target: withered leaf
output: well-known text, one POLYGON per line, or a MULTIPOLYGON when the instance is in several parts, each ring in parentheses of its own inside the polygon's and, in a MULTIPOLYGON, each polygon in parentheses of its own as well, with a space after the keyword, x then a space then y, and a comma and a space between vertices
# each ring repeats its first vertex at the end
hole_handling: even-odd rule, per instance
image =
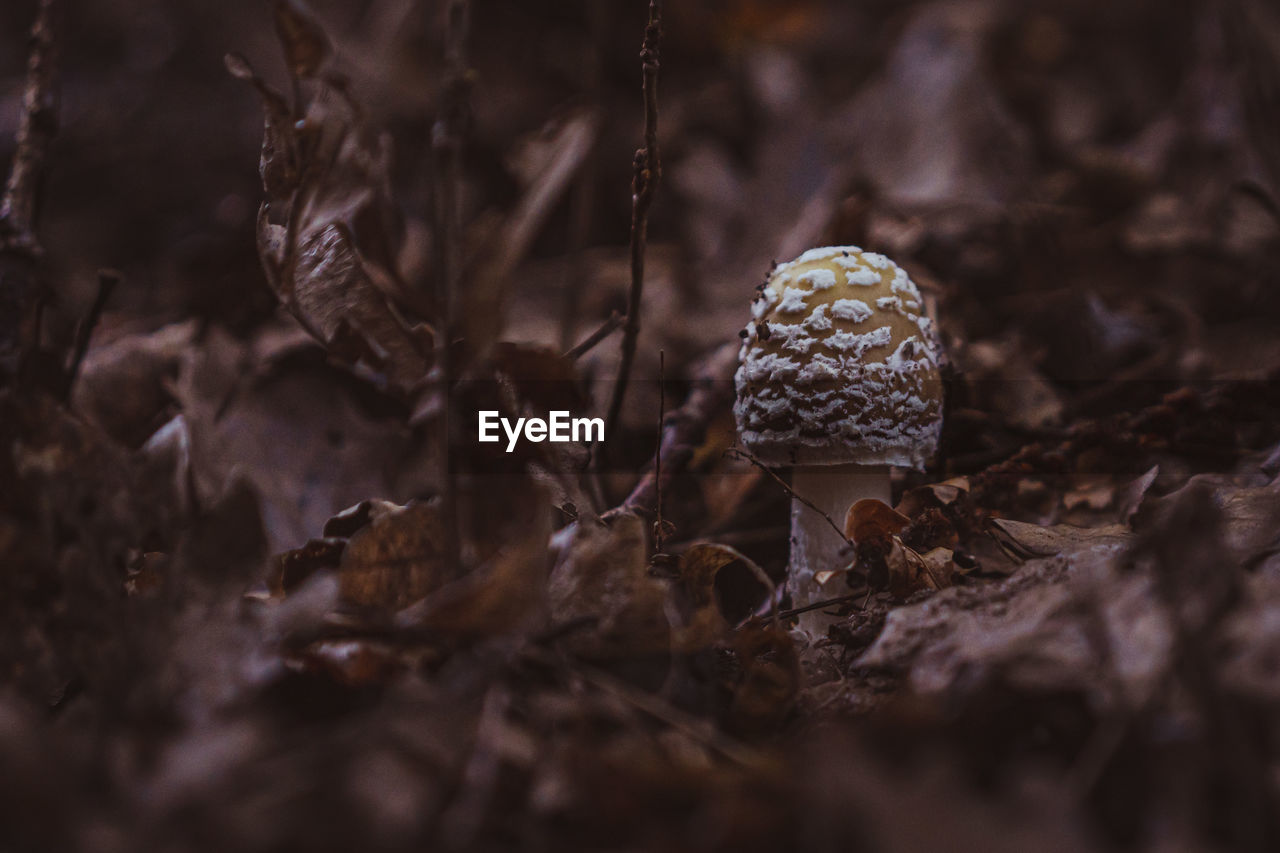
POLYGON ((644 521, 634 514, 622 514, 607 527, 591 519, 577 522, 572 536, 552 572, 549 589, 552 612, 559 623, 586 618, 594 622, 594 628, 575 633, 565 641, 565 647, 586 658, 623 658, 665 654, 670 648, 670 630, 665 610, 667 595, 662 583, 648 573, 644 521))
POLYGON ((72 397, 74 408, 116 440, 134 448, 140 445, 159 427, 158 416, 163 416, 172 399, 165 382, 177 374, 181 360, 198 333, 195 320, 162 327, 152 333, 128 335, 91 350, 84 360, 72 397))
POLYGON ((792 710, 801 683, 799 659, 789 634, 781 628, 766 624, 748 624, 736 633, 734 645, 743 674, 734 688, 726 726, 732 733, 747 735, 776 731, 777 727, 792 710))
MULTIPOLYGON (((253 84, 262 98, 266 117, 260 169, 266 197, 258 212, 258 250, 267 279, 281 301, 308 332, 341 359, 372 371, 392 388, 408 394, 424 381, 432 362, 435 338, 427 322, 435 311, 426 297, 405 285, 396 262, 404 234, 401 214, 391 196, 389 174, 390 157, 386 139, 370 131, 346 90, 328 77, 318 82, 320 92, 310 103, 290 106, 281 95, 261 80, 241 57, 227 58, 230 73, 253 84)), ((282 41, 294 73, 314 73, 327 53, 327 41, 315 20, 287 3, 276 6, 282 41)))
MULTIPOLYGON (((246 58, 236 53, 227 53, 224 58, 225 65, 233 77, 250 83, 257 90, 264 109, 264 135, 259 166, 260 176, 269 198, 284 199, 296 189, 299 178, 299 167, 295 140, 293 111, 282 94, 264 81, 254 70, 246 58)), ((259 243, 265 238, 260 227, 259 243)))
POLYGON ((370 523, 352 535, 343 552, 339 565, 340 590, 343 598, 357 604, 395 609, 399 609, 423 598, 442 584, 451 568, 443 564, 444 523, 437 503, 412 502, 405 506, 379 505, 370 510, 370 523))
POLYGON ((346 544, 345 540, 334 538, 312 539, 301 547, 278 554, 273 558, 272 567, 268 581, 268 586, 273 595, 284 595, 295 589, 316 572, 325 569, 336 569, 339 565, 346 544))
POLYGON ((968 478, 958 477, 939 483, 928 484, 908 490, 894 509, 906 517, 914 518, 928 507, 944 507, 952 505, 969 491, 968 478))
POLYGON ((939 547, 921 554, 894 536, 891 548, 885 560, 889 571, 889 592, 897 598, 906 598, 918 591, 942 589, 952 585, 953 576, 958 572, 951 550, 939 547))
POLYGON ((688 652, 707 647, 728 633, 732 622, 736 622, 744 613, 749 613, 772 592, 773 585, 764 571, 747 557, 732 547, 713 543, 698 543, 691 546, 679 556, 678 577, 684 597, 680 623, 673 644, 676 649, 688 652), (758 588, 759 598, 745 607, 739 606, 730 609, 717 593, 717 579, 725 568, 738 565, 754 579, 758 588))
POLYGON ((287 65, 291 74, 299 78, 313 77, 318 73, 331 53, 331 48, 328 37, 310 10, 298 0, 278 0, 274 5, 274 21, 277 35, 285 53, 287 65))
POLYGON ((1009 546, 1021 556, 1052 556, 1066 549, 1074 548, 1086 543, 1113 541, 1125 536, 1129 532, 1124 525, 1114 524, 1091 528, 1083 528, 1063 524, 1048 527, 1006 519, 991 519, 991 526, 997 533, 997 540, 1005 546, 1009 546))
POLYGON ((544 612, 546 599, 547 557, 547 534, 535 525, 514 543, 505 544, 486 562, 462 577, 435 590, 423 601, 397 616, 398 624, 423 630, 431 636, 463 640, 505 635, 532 626, 544 612))
POLYGON ((854 503, 847 512, 844 527, 846 536, 856 544, 884 540, 899 533, 910 523, 910 519, 890 507, 881 501, 874 499, 863 499, 854 503))

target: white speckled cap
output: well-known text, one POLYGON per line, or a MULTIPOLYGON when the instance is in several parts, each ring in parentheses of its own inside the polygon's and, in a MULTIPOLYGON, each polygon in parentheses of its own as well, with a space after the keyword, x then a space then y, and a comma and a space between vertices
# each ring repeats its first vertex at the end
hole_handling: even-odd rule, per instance
POLYGON ((759 291, 744 338, 736 380, 735 414, 741 441, 763 463, 776 466, 845 464, 890 465, 921 469, 936 452, 942 421, 942 391, 939 371, 940 349, 933 323, 924 315, 920 292, 904 271, 886 257, 850 246, 811 249, 793 261, 777 267, 759 291))

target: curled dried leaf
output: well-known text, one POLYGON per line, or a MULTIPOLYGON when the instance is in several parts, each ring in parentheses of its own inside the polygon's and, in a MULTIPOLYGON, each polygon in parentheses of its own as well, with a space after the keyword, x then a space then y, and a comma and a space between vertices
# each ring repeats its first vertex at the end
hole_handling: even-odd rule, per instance
POLYGON ((339 566, 340 589, 343 598, 357 604, 398 609, 423 598, 444 583, 450 568, 443 564, 444 521, 436 503, 411 503, 402 507, 380 502, 370 512, 370 522, 352 535, 343 552, 339 566))
POLYGON ((278 554, 273 559, 268 582, 268 586, 274 596, 288 594, 317 572, 324 569, 336 569, 340 563, 342 554, 346 543, 343 539, 326 538, 309 541, 301 547, 278 554))
POLYGON ((549 591, 552 611, 558 621, 590 620, 595 627, 574 634, 566 643, 566 647, 587 658, 615 658, 642 657, 668 653, 670 646, 670 629, 666 613, 667 594, 662 583, 648 572, 644 522, 633 513, 616 517, 608 527, 587 519, 577 522, 572 537, 552 572, 549 591))
POLYGON ((687 652, 707 647, 728 633, 730 627, 752 612, 773 593, 773 584, 763 570, 750 559, 732 547, 711 543, 696 543, 679 556, 678 577, 683 597, 681 619, 674 647, 687 652))
POLYGON ((857 545, 881 541, 899 533, 910 523, 910 519, 890 507, 881 501, 874 499, 862 499, 853 504, 847 512, 845 522, 845 536, 857 545))
POLYGON ((734 686, 726 726, 731 732, 741 735, 753 735, 777 731, 777 727, 793 709, 801 684, 799 659, 789 633, 778 626, 756 623, 745 626, 735 634, 734 648, 742 674, 734 686))
POLYGON ((310 10, 298 0, 277 0, 274 7, 274 19, 277 36, 283 48, 290 73, 299 78, 308 78, 316 76, 330 55, 332 51, 328 37, 310 10))
MULTIPOLYGON (((403 221, 390 192, 390 155, 385 139, 370 131, 342 81, 330 74, 317 77, 317 95, 310 103, 292 105, 259 77, 242 57, 231 55, 225 60, 232 75, 253 83, 264 103, 265 123, 260 169, 266 196, 258 215, 258 249, 267 279, 281 301, 307 331, 342 361, 375 372, 375 380, 408 394, 424 382, 433 362, 434 334, 427 322, 434 314, 433 305, 404 283, 396 262, 403 239, 403 221)), ((277 25, 290 69, 295 76, 316 76, 329 52, 328 41, 318 23, 297 5, 283 1, 276 6, 277 25)))

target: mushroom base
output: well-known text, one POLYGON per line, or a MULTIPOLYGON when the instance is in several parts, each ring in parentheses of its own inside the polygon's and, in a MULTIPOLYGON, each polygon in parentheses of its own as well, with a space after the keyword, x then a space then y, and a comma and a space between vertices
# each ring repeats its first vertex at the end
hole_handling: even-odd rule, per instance
MULTIPOLYGON (((791 550, 787 584, 793 607, 798 608, 845 594, 844 572, 853 558, 844 539, 820 513, 793 496, 791 515, 791 550), (835 572, 829 578, 823 572, 835 572)), ((793 468, 792 487, 795 494, 808 501, 843 530, 848 509, 859 499, 876 499, 891 505, 891 479, 889 466, 845 464, 847 465, 804 466, 793 468)), ((837 620, 819 608, 799 615, 799 629, 814 638, 824 635, 827 628, 837 620)))

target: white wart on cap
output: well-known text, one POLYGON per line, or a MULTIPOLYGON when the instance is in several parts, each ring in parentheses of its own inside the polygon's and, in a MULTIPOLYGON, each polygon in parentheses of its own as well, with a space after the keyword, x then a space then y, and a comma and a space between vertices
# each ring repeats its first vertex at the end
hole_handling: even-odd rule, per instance
POLYGON ((937 450, 942 418, 942 396, 939 370, 940 348, 932 321, 924 315, 921 294, 905 272, 885 256, 850 246, 812 248, 793 261, 776 267, 758 293, 752 308, 753 320, 746 326, 737 374, 735 414, 741 441, 762 463, 775 466, 886 465, 921 469, 937 450))

